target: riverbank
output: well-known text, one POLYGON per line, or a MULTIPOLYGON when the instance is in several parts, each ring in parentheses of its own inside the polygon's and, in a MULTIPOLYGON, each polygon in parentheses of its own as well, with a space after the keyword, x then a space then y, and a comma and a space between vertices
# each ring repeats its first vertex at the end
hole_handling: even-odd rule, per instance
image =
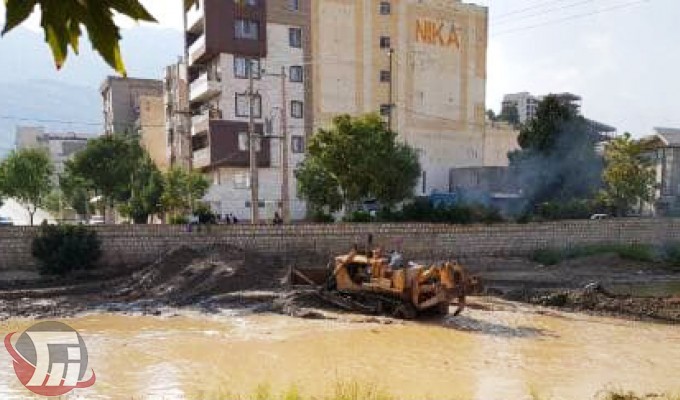
MULTIPOLYGON (((181 248, 169 252, 144 268, 100 270, 60 278, 0 283, 0 320, 16 317, 52 318, 73 316, 90 311, 161 315, 168 309, 190 309, 210 314, 225 309, 258 313, 271 312, 306 318, 321 318, 335 309, 316 295, 313 289, 289 288, 285 282, 289 266, 324 268, 329 260, 313 252, 298 252, 294 258, 246 251, 233 246, 221 245, 197 249, 181 248)), ((472 273, 481 277, 486 295, 543 306, 558 307, 567 310, 670 323, 680 323, 680 272, 662 263, 626 260, 615 254, 600 254, 576 259, 570 259, 548 266, 522 258, 469 257, 458 260, 472 273)))

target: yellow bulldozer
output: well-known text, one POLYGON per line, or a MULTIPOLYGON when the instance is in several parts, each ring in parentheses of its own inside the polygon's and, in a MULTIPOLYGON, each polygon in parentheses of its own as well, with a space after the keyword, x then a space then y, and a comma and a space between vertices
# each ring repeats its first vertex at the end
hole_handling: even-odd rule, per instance
POLYGON ((355 249, 346 254, 337 256, 332 260, 324 274, 319 271, 291 269, 290 282, 315 285, 321 284, 318 292, 323 299, 344 309, 372 314, 383 314, 405 319, 412 319, 422 314, 433 314, 446 315, 453 300, 457 301, 456 316, 464 309, 466 293, 479 291, 481 284, 477 277, 469 277, 462 266, 453 260, 428 266, 412 263, 405 264, 399 253, 383 254, 382 249, 376 249, 366 254, 361 254, 355 249))

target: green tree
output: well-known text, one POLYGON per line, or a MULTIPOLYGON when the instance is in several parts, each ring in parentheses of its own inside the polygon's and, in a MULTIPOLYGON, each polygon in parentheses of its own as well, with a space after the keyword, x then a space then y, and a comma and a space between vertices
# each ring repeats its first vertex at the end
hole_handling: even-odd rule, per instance
POLYGON ((644 201, 650 201, 653 197, 655 178, 655 172, 650 160, 645 155, 645 148, 641 142, 632 139, 630 133, 626 132, 623 136, 616 138, 605 146, 605 160, 606 166, 603 172, 603 178, 605 185, 602 194, 607 203, 613 207, 618 215, 622 216, 636 204, 642 205, 644 201))
POLYGON ((137 224, 146 224, 150 215, 156 214, 161 211, 161 196, 163 192, 163 176, 151 159, 147 153, 140 155, 140 160, 138 166, 133 173, 131 184, 130 198, 125 203, 121 205, 120 210, 123 215, 131 218, 137 224))
POLYGON ((210 185, 203 175, 197 172, 186 170, 178 167, 174 167, 164 174, 164 188, 160 200, 164 210, 174 216, 178 216, 184 213, 194 211, 197 200, 201 199, 206 193, 210 185))
POLYGON ((389 208, 403 200, 412 196, 413 189, 421 173, 421 169, 415 149, 406 144, 397 141, 397 133, 390 131, 379 116, 375 114, 354 118, 346 114, 334 118, 331 129, 321 129, 313 136, 308 147, 306 159, 296 171, 299 182, 299 193, 317 210, 327 208, 331 211, 337 211, 342 204, 351 212, 361 200, 373 197, 389 208))
POLYGON ((43 205, 45 199, 52 190, 51 176, 53 172, 53 167, 49 157, 46 152, 34 149, 28 149, 13 152, 0 165, 0 184, 2 187, 0 190, 5 196, 13 198, 23 205, 29 213, 30 220, 30 224, 33 225, 35 212, 43 205))
POLYGON ((536 117, 523 126, 518 139, 521 149, 510 153, 510 164, 526 199, 528 210, 532 210, 539 204, 547 202, 568 202, 572 200, 592 198, 601 187, 601 176, 603 165, 602 157, 597 154, 595 145, 599 138, 592 132, 584 118, 580 116, 574 106, 564 103, 554 96, 547 96, 538 106, 536 117))
MULTIPOLYGON (((6 21, 2 36, 22 23, 38 8, 41 14, 41 26, 45 35, 45 41, 51 50, 57 69, 62 67, 68 55, 69 47, 78 55, 79 49, 79 42, 84 27, 94 48, 110 66, 125 76, 126 72, 120 49, 119 42, 121 38, 119 29, 114 21, 114 13, 124 15, 136 21, 156 21, 137 0, 5 0, 6 12, 6 21)), ((191 4, 196 0, 186 2, 191 4)))
POLYGON ((78 191, 84 191, 95 196, 102 196, 104 202, 110 210, 118 204, 123 204, 128 202, 132 196, 133 188, 142 184, 135 185, 135 178, 143 169, 145 153, 136 139, 117 135, 109 135, 89 141, 85 149, 77 154, 73 159, 66 162, 64 181, 70 187, 64 191, 70 195, 83 193, 73 193, 71 189, 78 191))
POLYGON ((89 218, 90 214, 90 200, 93 196, 94 190, 92 189, 93 185, 85 180, 84 178, 67 173, 60 176, 59 184, 63 197, 62 201, 74 210, 77 214, 86 218, 89 218))
POLYGON ((60 191, 56 187, 44 198, 43 205, 44 209, 48 211, 52 216, 56 218, 60 218, 63 207, 62 202, 62 195, 60 191))

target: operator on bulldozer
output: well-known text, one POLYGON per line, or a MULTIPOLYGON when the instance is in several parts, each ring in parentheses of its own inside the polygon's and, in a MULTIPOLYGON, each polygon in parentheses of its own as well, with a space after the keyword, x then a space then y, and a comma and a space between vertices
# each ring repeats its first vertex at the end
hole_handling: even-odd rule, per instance
POLYGON ((450 261, 428 267, 412 263, 405 268, 403 258, 396 252, 392 252, 388 258, 383 255, 382 249, 378 248, 370 252, 370 256, 361 254, 355 249, 348 254, 337 256, 327 289, 355 298, 359 297, 370 302, 382 311, 391 311, 393 315, 405 318, 413 318, 419 313, 432 310, 440 314, 447 314, 451 300, 457 297, 458 305, 455 315, 459 314, 465 306, 466 285, 474 281, 466 279, 464 268, 454 261, 450 261))

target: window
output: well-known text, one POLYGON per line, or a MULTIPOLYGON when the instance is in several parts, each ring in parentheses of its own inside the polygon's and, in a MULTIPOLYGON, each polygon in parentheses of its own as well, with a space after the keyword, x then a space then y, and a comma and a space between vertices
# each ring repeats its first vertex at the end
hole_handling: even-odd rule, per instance
POLYGON ((291 117, 294 118, 303 118, 303 102, 299 101, 291 101, 291 117))
POLYGON ((380 39, 380 48, 384 49, 388 49, 391 48, 391 44, 390 37, 388 36, 381 36, 380 39))
MULTIPOLYGON (((264 208, 265 206, 265 202, 263 201, 258 201, 258 208, 264 208)), ((252 207, 251 206, 251 202, 250 201, 246 201, 245 203, 245 207, 248 208, 252 207)))
MULTIPOLYGON (((250 113, 250 107, 249 96, 245 94, 236 94, 236 98, 235 113, 237 117, 248 117, 250 113)), ((253 99, 253 118, 261 118, 261 95, 255 95, 253 99)))
POLYGON ((291 82, 303 82, 303 77, 304 75, 302 66, 291 66, 290 69, 289 73, 289 77, 291 82))
POLYGON ((236 56, 234 59, 234 76, 237 78, 245 79, 249 78, 249 75, 251 68, 253 72, 253 78, 260 79, 261 75, 260 60, 258 59, 251 59, 249 58, 236 56))
POLYGON ((292 152, 297 154, 304 153, 305 149, 305 144, 304 137, 302 136, 291 136, 291 148, 292 152))
POLYGON ((259 22, 250 20, 238 19, 235 22, 235 37, 238 39, 248 39, 255 40, 259 39, 259 22))
POLYGON ((391 75, 390 71, 386 70, 381 70, 380 73, 380 82, 391 82, 391 75))
MULTIPOLYGON (((239 132, 238 135, 238 145, 239 151, 246 152, 244 151, 249 151, 249 136, 247 132, 239 132)), ((256 152, 260 152, 261 150, 261 142, 259 138, 258 137, 255 141, 255 148, 256 152)))
POLYGON ((250 177, 249 173, 245 172, 241 173, 239 173, 235 174, 234 179, 234 187, 237 189, 246 189, 250 188, 250 177))
POLYGON ((391 106, 388 104, 382 104, 380 107, 380 113, 382 116, 386 116, 390 115, 391 111, 391 106))
POLYGON ((300 7, 299 0, 288 0, 288 9, 292 11, 299 11, 299 5, 300 7))
POLYGON ((300 28, 289 28, 289 41, 290 47, 298 48, 302 48, 302 29, 300 28))
POLYGON ((383 15, 389 15, 391 12, 391 5, 389 1, 381 1, 380 4, 380 14, 383 15))

